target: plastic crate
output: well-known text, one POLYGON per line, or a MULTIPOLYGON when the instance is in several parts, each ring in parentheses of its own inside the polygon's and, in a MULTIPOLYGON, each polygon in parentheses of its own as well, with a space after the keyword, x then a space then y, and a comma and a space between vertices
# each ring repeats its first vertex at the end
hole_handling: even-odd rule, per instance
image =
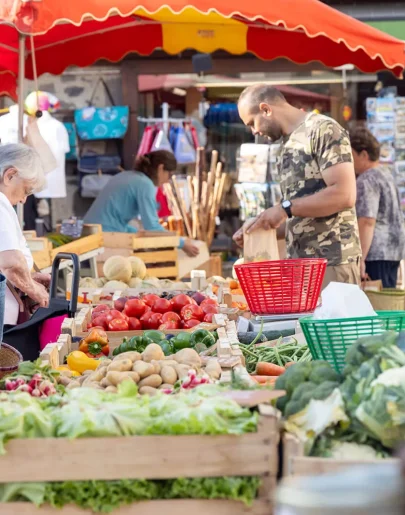
POLYGON ((313 359, 324 360, 328 361, 338 372, 342 371, 345 365, 345 358, 348 348, 361 337, 378 334, 388 330, 399 332, 405 329, 405 311, 377 311, 377 317, 350 318, 342 319, 314 320, 312 316, 302 317, 299 321, 304 334, 313 359))
POLYGON ((270 261, 237 265, 234 268, 251 312, 258 315, 275 314, 302 313, 312 312, 316 307, 325 273, 327 261, 323 259, 287 259, 289 260, 270 261))

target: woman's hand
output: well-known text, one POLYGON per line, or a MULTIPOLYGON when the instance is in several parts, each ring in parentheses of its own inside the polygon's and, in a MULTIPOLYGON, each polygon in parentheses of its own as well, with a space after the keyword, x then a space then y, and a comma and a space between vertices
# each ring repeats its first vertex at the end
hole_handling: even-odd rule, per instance
POLYGON ((189 257, 195 257, 199 255, 200 251, 198 247, 192 240, 188 239, 186 239, 184 243, 184 245, 182 249, 189 257))
POLYGON ((40 273, 33 273, 32 276, 33 280, 38 283, 42 285, 46 288, 49 288, 51 280, 51 275, 42 273, 38 272, 40 273))
POLYGON ((29 293, 29 297, 37 303, 38 303, 39 307, 48 307, 49 303, 49 294, 45 287, 41 284, 37 282, 34 282, 34 287, 29 293))

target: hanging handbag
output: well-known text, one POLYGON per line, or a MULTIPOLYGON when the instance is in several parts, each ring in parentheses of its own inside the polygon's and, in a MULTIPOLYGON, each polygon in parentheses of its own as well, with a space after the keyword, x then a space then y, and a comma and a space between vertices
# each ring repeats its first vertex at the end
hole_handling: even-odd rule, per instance
POLYGON ((158 132, 156 136, 152 146, 151 151, 164 150, 166 150, 170 152, 174 152, 167 137, 163 129, 161 128, 158 132))
POLYGON ((180 126, 177 131, 177 135, 174 150, 174 154, 178 163, 183 164, 196 163, 196 151, 190 143, 189 139, 187 137, 184 127, 180 126))
POLYGON ((153 142, 156 136, 156 127, 147 126, 144 131, 142 137, 140 145, 137 153, 137 157, 141 156, 150 152, 151 148, 152 148, 153 142))
POLYGON ((83 140, 116 139, 122 139, 125 135, 128 129, 129 111, 129 106, 116 106, 111 93, 107 85, 101 77, 96 84, 89 102, 89 106, 81 109, 76 109, 74 113, 75 124, 79 138, 83 140), (103 85, 112 106, 99 108, 93 106, 93 101, 95 93, 100 82, 103 85))
POLYGON ((70 150, 66 155, 66 160, 69 161, 73 161, 77 160, 78 155, 77 148, 77 137, 76 128, 73 122, 63 122, 66 129, 68 133, 70 150))

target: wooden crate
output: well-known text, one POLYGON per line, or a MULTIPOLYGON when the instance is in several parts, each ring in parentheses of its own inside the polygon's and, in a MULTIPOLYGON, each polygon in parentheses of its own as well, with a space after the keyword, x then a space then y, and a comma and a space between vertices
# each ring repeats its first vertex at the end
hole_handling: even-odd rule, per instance
POLYGON ((388 462, 399 463, 399 459, 386 459, 356 460, 340 460, 329 458, 308 457, 304 455, 304 445, 298 438, 291 434, 285 433, 282 438, 283 450, 283 476, 293 476, 318 475, 336 472, 340 470, 354 466, 365 465, 373 466, 388 462))
POLYGON ((143 260, 147 268, 147 274, 152 277, 174 279, 178 277, 178 261, 177 248, 180 242, 180 238, 176 233, 166 232, 141 232, 136 234, 126 233, 104 233, 104 245, 105 251, 98 259, 98 263, 103 263, 110 257, 116 255, 120 255, 125 257, 136 256, 143 260))
POLYGON ((96 249, 103 247, 103 239, 102 226, 97 224, 84 224, 83 228, 82 237, 69 243, 51 250, 51 260, 53 261, 57 254, 63 252, 81 255, 96 249))
POLYGON ((52 246, 51 242, 45 237, 36 237, 35 231, 28 231, 24 233, 28 246, 31 251, 34 261, 35 265, 41 270, 51 266, 52 260, 51 258, 52 246))
MULTIPOLYGON (((182 477, 216 477, 242 475, 247 476, 261 476, 263 483, 258 497, 249 509, 242 502, 222 500, 162 500, 138 502, 114 511, 112 515, 153 515, 157 513, 207 515, 271 515, 278 465, 278 420, 274 411, 268 406, 260 406, 262 413, 260 417, 258 432, 241 435, 134 436, 101 438, 81 438, 74 440, 63 438, 21 439, 12 440, 6 444, 7 454, 0 457, 0 482, 46 481, 115 480, 123 478, 132 479, 168 479, 182 477), (108 452, 99 452, 105 448, 108 452)), ((88 511, 81 510, 73 505, 67 506, 61 510, 45 506, 38 509, 32 503, 0 503, 0 515, 89 515, 88 511)))

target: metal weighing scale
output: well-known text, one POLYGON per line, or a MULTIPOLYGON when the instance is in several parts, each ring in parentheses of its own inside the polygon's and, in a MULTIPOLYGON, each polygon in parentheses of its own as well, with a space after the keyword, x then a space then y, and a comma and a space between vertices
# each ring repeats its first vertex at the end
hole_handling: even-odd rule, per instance
POLYGON ((249 321, 249 331, 258 332, 260 331, 262 321, 264 322, 263 327, 263 331, 270 331, 293 330, 297 333, 302 333, 301 328, 298 322, 301 317, 312 315, 312 311, 307 313, 276 314, 272 315, 252 315, 252 317, 249 321))

